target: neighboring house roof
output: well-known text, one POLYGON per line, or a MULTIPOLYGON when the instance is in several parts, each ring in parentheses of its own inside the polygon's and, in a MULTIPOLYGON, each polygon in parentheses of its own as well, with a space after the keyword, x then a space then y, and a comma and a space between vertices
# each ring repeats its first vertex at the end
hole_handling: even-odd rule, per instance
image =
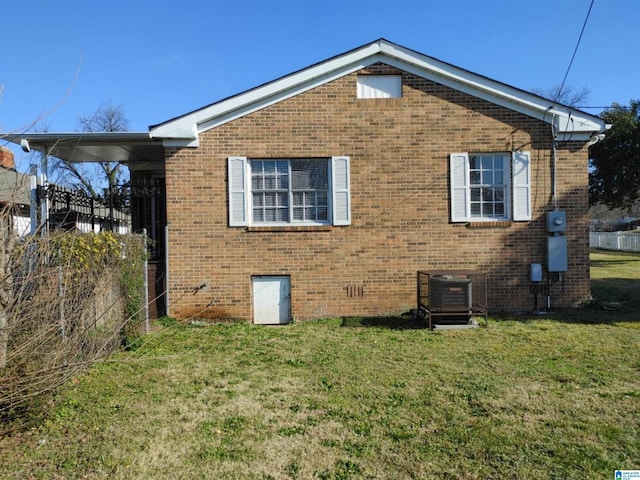
POLYGON ((14 170, 0 167, 0 203, 5 204, 17 204, 23 207, 30 205, 30 176, 26 174, 18 172, 14 170))
POLYGON ((558 141, 587 140, 593 135, 606 130, 605 122, 598 117, 533 94, 406 48, 383 39, 376 41, 247 91, 154 126, 150 126, 150 137, 163 139, 166 146, 198 146, 198 134, 218 126, 372 65, 381 62, 473 96, 544 121, 555 124, 558 141))

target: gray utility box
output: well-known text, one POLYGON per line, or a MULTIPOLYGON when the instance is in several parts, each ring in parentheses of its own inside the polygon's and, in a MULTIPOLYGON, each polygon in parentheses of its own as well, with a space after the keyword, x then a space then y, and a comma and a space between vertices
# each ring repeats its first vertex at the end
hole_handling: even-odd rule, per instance
POLYGON ((547 214, 547 226, 548 232, 556 233, 557 232, 566 232, 566 211, 548 211, 547 214))
POLYGON ((568 269, 568 244, 566 236, 552 236, 547 238, 547 266, 549 272, 566 272, 568 269))

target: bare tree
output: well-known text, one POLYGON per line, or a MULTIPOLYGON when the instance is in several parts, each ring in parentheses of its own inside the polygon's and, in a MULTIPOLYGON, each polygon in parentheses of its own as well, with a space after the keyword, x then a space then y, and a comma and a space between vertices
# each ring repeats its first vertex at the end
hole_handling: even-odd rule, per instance
POLYGON ((119 132, 128 130, 130 124, 123 109, 122 105, 116 105, 109 103, 104 103, 91 115, 80 116, 78 120, 82 132, 119 132))
POLYGON ((588 100, 591 93, 589 89, 585 86, 580 89, 568 85, 563 87, 562 90, 560 85, 549 88, 538 88, 532 89, 532 93, 549 99, 555 102, 571 107, 578 107, 585 104, 588 100))
MULTIPOLYGON (((81 188, 94 199, 101 200, 103 196, 97 189, 97 183, 106 184, 105 191, 112 195, 116 192, 123 179, 124 171, 122 164, 108 161, 99 163, 97 172, 88 165, 71 162, 61 159, 58 163, 59 169, 68 174, 72 182, 81 188)), ((110 103, 103 103, 93 114, 80 116, 78 122, 81 132, 117 132, 129 130, 129 121, 122 106, 110 103)))

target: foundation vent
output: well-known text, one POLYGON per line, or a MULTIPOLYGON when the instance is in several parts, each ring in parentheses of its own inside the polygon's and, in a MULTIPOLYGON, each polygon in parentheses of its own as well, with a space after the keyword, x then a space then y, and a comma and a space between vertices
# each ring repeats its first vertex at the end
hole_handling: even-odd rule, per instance
POLYGON ((347 297, 349 298, 358 297, 363 297, 364 295, 364 285, 347 285, 345 288, 347 297))

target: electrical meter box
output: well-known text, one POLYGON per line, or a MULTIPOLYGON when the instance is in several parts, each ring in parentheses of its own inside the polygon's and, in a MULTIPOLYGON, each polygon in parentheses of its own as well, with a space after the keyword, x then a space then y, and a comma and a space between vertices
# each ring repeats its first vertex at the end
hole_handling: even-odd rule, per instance
POLYGON ((568 268, 568 244, 566 236, 551 236, 547 238, 547 266, 549 272, 566 272, 568 268))
POLYGON ((547 226, 548 232, 566 232, 566 211, 551 211, 547 213, 547 226))

